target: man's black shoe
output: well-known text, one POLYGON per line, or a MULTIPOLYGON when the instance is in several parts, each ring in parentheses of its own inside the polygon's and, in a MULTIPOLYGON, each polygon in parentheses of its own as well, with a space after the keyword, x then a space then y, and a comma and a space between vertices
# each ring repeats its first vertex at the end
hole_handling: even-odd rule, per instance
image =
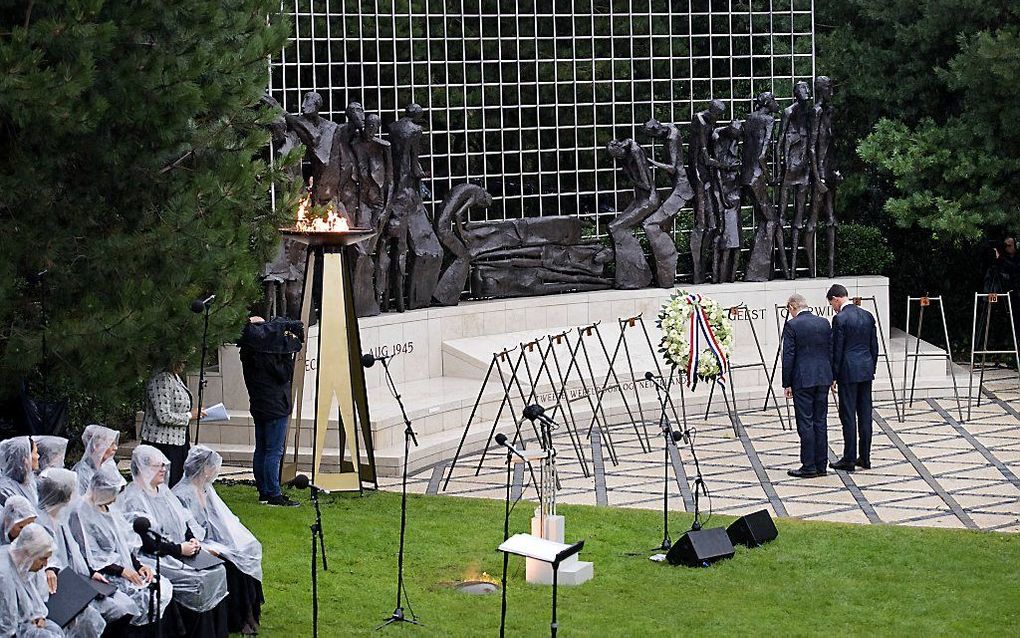
POLYGON ((857 468, 858 467, 867 470, 871 470, 871 465, 870 461, 865 461, 858 459, 855 464, 857 468))
POLYGON ((854 463, 850 463, 849 461, 841 461, 830 463, 829 467, 833 469, 847 472, 851 473, 855 471, 855 467, 854 463))
POLYGON ((814 478, 820 476, 825 476, 824 472, 820 473, 816 471, 811 470, 797 469, 792 470, 788 470, 787 473, 790 476, 798 478, 814 478))
POLYGON ((300 503, 292 500, 282 495, 269 497, 266 504, 270 506, 281 507, 299 507, 300 503))

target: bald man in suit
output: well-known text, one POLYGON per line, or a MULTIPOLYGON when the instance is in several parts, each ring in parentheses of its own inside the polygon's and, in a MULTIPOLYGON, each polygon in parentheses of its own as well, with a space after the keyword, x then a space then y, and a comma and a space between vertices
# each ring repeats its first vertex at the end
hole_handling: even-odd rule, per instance
POLYGON ((831 359, 832 347, 831 330, 829 322, 813 313, 802 295, 794 294, 788 299, 787 308, 791 318, 784 325, 782 352, 783 356, 782 379, 786 397, 793 400, 798 433, 800 440, 800 453, 801 467, 787 471, 790 476, 801 478, 812 478, 826 475, 828 446, 827 441, 827 420, 828 392, 833 382, 831 359))

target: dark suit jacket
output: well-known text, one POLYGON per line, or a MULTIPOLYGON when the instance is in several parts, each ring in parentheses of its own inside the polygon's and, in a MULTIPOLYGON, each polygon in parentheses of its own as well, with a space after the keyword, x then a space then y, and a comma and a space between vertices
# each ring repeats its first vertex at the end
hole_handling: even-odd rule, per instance
POLYGON ((783 332, 783 364, 782 375, 783 387, 796 389, 819 386, 830 386, 833 380, 831 359, 832 349, 831 329, 828 322, 805 309, 786 323, 783 332))
POLYGON ((832 323, 833 334, 832 369, 834 378, 840 383, 859 383, 874 380, 879 353, 876 323, 874 318, 869 312, 849 302, 834 316, 832 323))

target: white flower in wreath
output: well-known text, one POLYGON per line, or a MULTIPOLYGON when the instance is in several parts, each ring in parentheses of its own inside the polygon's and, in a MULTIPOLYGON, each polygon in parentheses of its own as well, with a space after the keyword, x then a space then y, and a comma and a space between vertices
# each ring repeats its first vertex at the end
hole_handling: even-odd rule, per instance
MULTIPOLYGON (((732 324, 729 318, 729 313, 716 300, 702 295, 700 303, 688 301, 689 292, 677 289, 664 304, 658 315, 658 324, 663 333, 660 345, 660 350, 670 365, 686 370, 690 356, 690 344, 689 339, 691 318, 698 304, 704 309, 710 327, 727 359, 731 356, 734 339, 732 324)), ((709 349, 705 348, 699 353, 696 373, 701 379, 710 380, 718 377, 721 373, 717 360, 709 349)))

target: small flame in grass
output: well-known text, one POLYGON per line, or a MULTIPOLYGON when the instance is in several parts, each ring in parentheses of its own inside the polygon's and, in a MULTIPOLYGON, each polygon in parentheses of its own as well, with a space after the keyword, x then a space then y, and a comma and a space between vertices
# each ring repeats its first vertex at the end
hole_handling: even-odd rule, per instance
POLYGON ((479 569, 479 564, 476 562, 469 565, 462 579, 465 582, 486 582, 496 585, 500 585, 500 580, 479 569))
POLYGON ((351 229, 347 219, 336 211, 331 203, 326 207, 325 216, 314 215, 312 209, 311 196, 309 192, 301 201, 297 211, 297 216, 294 228, 299 231, 306 232, 345 232, 351 229))

